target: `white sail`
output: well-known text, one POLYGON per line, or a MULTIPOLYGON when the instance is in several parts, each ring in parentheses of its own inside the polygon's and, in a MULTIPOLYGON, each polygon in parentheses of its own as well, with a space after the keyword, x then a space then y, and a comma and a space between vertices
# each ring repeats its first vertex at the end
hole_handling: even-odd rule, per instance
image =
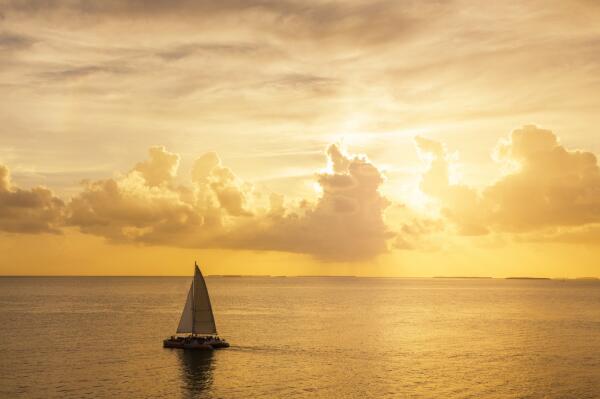
POLYGON ((197 334, 217 334, 217 332, 210 300, 206 285, 203 277, 197 265, 195 266, 194 286, 193 284, 194 292, 194 307, 193 328, 192 333, 197 334))
POLYGON ((186 301, 180 320, 177 330, 177 333, 188 333, 192 332, 193 324, 193 282, 189 290, 186 301))
POLYGON ((212 335, 217 334, 213 313, 206 285, 203 277, 197 265, 194 277, 180 321, 177 331, 177 333, 182 333, 203 334, 212 335))

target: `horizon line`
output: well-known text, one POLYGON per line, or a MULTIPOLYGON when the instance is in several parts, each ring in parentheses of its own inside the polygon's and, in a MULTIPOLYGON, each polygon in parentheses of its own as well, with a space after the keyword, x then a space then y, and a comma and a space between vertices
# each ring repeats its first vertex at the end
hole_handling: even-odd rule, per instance
MULTIPOLYGON (((208 274, 204 277, 221 278, 266 278, 329 278, 378 278, 411 279, 512 279, 535 280, 600 280, 600 277, 594 276, 562 277, 538 276, 466 276, 462 275, 456 276, 389 276, 363 275, 314 275, 309 274, 305 275, 279 275, 257 274, 208 274)), ((48 275, 38 274, 0 274, 0 278, 16 278, 20 277, 27 278, 34 278, 38 277, 51 278, 78 277, 88 277, 92 278, 103 277, 192 277, 186 274, 168 275, 94 275, 62 274, 48 275)))

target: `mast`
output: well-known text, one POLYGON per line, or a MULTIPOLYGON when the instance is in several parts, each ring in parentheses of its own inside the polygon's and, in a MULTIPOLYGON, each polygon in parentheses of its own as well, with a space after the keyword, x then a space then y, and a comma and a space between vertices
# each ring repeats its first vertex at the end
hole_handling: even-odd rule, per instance
POLYGON ((192 306, 192 337, 195 333, 195 319, 196 307, 195 300, 196 296, 195 289, 196 271, 198 266, 197 267, 197 263, 195 260, 195 268, 194 276, 192 282, 192 299, 193 297, 192 306))

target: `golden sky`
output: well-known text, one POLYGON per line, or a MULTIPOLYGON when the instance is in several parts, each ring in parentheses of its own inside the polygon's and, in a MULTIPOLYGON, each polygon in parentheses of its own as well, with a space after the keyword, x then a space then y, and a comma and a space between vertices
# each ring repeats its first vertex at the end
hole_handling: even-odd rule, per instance
POLYGON ((600 133, 600 3, 593 1, 370 1, 115 1, 0 1, 0 274, 154 275, 189 274, 195 258, 208 274, 348 274, 378 276, 428 276, 443 275, 580 277, 600 275, 600 133))

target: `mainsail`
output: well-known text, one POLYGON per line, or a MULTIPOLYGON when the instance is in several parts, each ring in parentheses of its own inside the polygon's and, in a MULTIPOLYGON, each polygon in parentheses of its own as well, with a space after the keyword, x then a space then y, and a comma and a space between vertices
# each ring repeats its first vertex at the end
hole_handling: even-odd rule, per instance
POLYGON ((194 278, 192 282, 176 333, 185 333, 213 335, 217 334, 213 313, 206 285, 203 277, 197 265, 196 264, 194 278))

